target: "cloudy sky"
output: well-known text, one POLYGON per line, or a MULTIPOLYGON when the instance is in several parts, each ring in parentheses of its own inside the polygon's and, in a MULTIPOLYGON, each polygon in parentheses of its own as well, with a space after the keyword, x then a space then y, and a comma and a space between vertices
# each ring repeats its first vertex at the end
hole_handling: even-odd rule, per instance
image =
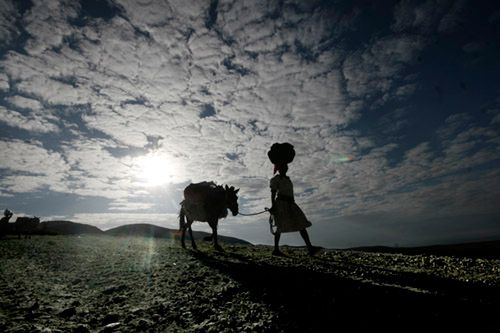
MULTIPOLYGON (((151 223, 175 229, 183 187, 192 182, 211 180, 240 188, 240 212, 253 213, 270 206, 269 182, 273 168, 266 154, 273 142, 291 142, 297 153, 288 173, 294 183, 296 200, 314 225, 309 230, 314 244, 339 248, 362 245, 414 245, 500 238, 500 6, 494 1, 289 1, 81 0, 0 0, 0 209, 10 208, 17 216, 36 215, 44 220, 63 219, 96 225, 103 230, 126 223, 151 223)), ((220 233, 262 244, 272 244, 266 214, 252 217, 229 217, 220 223, 220 233)), ((282 244, 303 245, 299 234, 283 235, 282 244)), ((204 223, 195 223, 194 230, 208 230, 204 223)))

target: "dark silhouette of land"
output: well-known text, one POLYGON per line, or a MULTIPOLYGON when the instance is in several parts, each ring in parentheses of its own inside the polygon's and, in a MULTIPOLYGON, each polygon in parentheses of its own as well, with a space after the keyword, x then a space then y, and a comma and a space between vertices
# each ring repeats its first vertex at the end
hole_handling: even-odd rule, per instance
MULTIPOLYGON (((198 251, 182 249, 179 242, 163 237, 111 236, 99 235, 34 236, 30 239, 5 238, 0 243, 0 332, 39 332, 48 331, 77 332, 302 332, 356 331, 362 329, 392 331, 445 329, 449 331, 457 328, 480 332, 496 329, 500 323, 500 275, 498 260, 366 252, 350 250, 326 250, 311 258, 303 248, 281 247, 286 257, 271 256, 273 246, 225 245, 225 252, 215 251, 209 242, 200 242, 198 251)), ((136 226, 117 229, 138 232, 149 228, 136 226)))
POLYGON ((36 231, 40 234, 53 235, 75 235, 82 234, 99 235, 105 233, 97 227, 91 225, 69 221, 56 220, 52 221, 41 222, 38 230, 36 231))
POLYGON ((431 255, 429 254, 444 256, 455 256, 468 257, 481 258, 500 259, 500 240, 492 241, 471 242, 454 244, 422 246, 416 247, 393 247, 379 246, 361 247, 351 248, 354 250, 369 252, 394 253, 399 253, 408 255, 425 254, 431 255))
MULTIPOLYGON (((45 221, 40 223, 32 233, 38 235, 94 235, 127 236, 152 237, 176 240, 180 240, 180 234, 178 230, 162 227, 155 225, 142 223, 123 225, 104 231, 95 226, 69 221, 55 220, 57 221, 45 221)), ((377 246, 356 247, 345 249, 331 249, 334 250, 348 250, 377 253, 398 253, 408 255, 417 255, 421 254, 443 256, 450 256, 493 259, 500 259, 500 240, 494 240, 490 241, 472 242, 453 244, 442 244, 414 247, 399 247, 377 246)), ((249 242, 240 238, 218 235, 223 243, 231 244, 253 245, 249 242)), ((193 231, 194 239, 207 242, 211 240, 211 234, 206 232, 198 231, 193 231)), ((185 238, 190 239, 187 233, 185 238)))
MULTIPOLYGON (((161 227, 149 224, 129 224, 110 229, 103 232, 107 235, 116 236, 133 236, 154 237, 179 240, 180 238, 180 232, 177 230, 161 227)), ((223 242, 229 244, 240 244, 251 245, 251 243, 244 240, 232 237, 219 235, 219 239, 223 242)), ((211 234, 206 232, 197 231, 193 231, 193 237, 197 240, 210 241, 211 234)), ((191 238, 187 235, 185 235, 187 239, 191 238)))
MULTIPOLYGON (((55 220, 57 221, 45 221, 40 223, 37 227, 30 231, 31 234, 38 235, 98 235, 121 236, 153 237, 177 240, 181 238, 178 230, 166 228, 150 224, 141 223, 124 225, 120 226, 104 231, 95 226, 69 221, 55 220)), ((226 236, 218 236, 223 242, 229 244, 239 244, 252 245, 247 241, 238 238, 226 236)), ((197 231, 193 231, 193 235, 196 240, 207 241, 211 241, 211 234, 206 232, 197 231)), ((7 229, 13 230, 13 223, 10 223, 11 227, 7 229)), ((9 234, 15 234, 13 231, 9 234)), ((191 238, 187 235, 187 239, 191 238)))

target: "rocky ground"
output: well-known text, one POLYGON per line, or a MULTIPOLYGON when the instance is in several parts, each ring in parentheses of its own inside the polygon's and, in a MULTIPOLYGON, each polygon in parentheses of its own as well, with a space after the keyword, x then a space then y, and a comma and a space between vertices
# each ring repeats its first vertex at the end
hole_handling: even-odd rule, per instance
POLYGON ((405 329, 419 327, 464 327, 470 324, 479 329, 500 324, 500 260, 393 254, 369 253, 344 250, 326 250, 311 258, 300 248, 282 248, 288 257, 272 257, 270 247, 262 246, 227 245, 223 253, 214 252, 208 244, 199 244, 199 251, 184 250, 171 241, 156 238, 95 236, 38 236, 31 239, 0 239, 0 332, 319 332, 344 331, 359 328, 405 329))

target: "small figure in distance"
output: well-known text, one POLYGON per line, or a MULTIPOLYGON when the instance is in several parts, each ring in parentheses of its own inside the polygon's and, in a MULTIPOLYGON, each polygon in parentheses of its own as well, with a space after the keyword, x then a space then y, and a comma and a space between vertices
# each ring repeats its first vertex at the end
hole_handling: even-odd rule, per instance
POLYGON ((4 215, 0 220, 0 237, 7 234, 9 230, 9 221, 13 214, 10 210, 6 209, 4 211, 4 215))
POLYGON ((278 170, 279 174, 274 176, 270 181, 272 207, 270 211, 275 221, 277 229, 274 236, 274 250, 271 254, 278 256, 285 256, 279 249, 279 244, 281 233, 292 232, 299 232, 306 244, 309 255, 313 256, 323 248, 311 245, 311 242, 308 233, 306 229, 312 225, 307 219, 305 215, 298 205, 294 201, 293 185, 290 179, 287 175, 288 165, 284 163, 275 165, 275 172, 278 170))
POLYGON ((3 223, 8 223, 13 214, 10 210, 6 209, 4 211, 4 215, 0 220, 0 224, 3 223))

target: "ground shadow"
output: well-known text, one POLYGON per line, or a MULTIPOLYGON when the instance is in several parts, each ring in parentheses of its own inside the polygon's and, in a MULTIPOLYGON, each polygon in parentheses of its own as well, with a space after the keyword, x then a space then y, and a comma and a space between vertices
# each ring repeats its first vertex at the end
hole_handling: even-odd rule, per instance
POLYGON ((287 332, 323 332, 332 330, 324 328, 337 328, 341 325, 347 325, 348 329, 370 327, 408 329, 409 322, 413 326, 434 327, 438 324, 457 326, 474 323, 480 326, 488 324, 498 324, 497 314, 499 309, 490 303, 484 304, 479 301, 468 299, 462 299, 458 296, 427 294, 390 286, 380 286, 339 277, 334 273, 325 273, 294 266, 273 265, 272 260, 267 263, 257 262, 248 257, 232 253, 216 254, 193 251, 192 255, 202 263, 228 276, 242 284, 243 288, 249 291, 254 299, 266 303, 278 314, 280 330, 287 332))
MULTIPOLYGON (((374 281, 382 280, 386 284, 391 284, 428 292, 445 296, 449 298, 464 299, 474 302, 493 304, 500 306, 500 289, 477 282, 468 282, 431 275, 421 272, 408 272, 375 266, 373 270, 368 271, 365 269, 364 277, 374 281)), ((325 263, 331 267, 337 267, 341 269, 349 269, 356 270, 361 267, 371 267, 366 265, 353 263, 346 263, 338 264, 329 259, 315 257, 314 260, 325 263)))

